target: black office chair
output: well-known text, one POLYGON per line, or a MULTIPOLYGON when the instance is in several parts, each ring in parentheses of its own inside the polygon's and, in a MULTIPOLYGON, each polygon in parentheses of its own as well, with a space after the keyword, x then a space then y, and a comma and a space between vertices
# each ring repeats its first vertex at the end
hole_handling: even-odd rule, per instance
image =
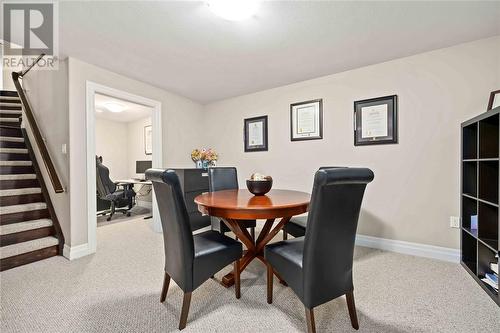
MULTIPOLYGON (((211 192, 225 190, 239 189, 237 174, 237 169, 234 167, 212 167, 208 169, 209 185, 209 191, 211 192)), ((230 230, 219 218, 215 217, 211 217, 212 229, 224 234, 230 230)), ((256 220, 243 220, 239 223, 246 228, 249 228, 253 240, 255 241, 255 234, 256 220)))
POLYGON ((359 329, 354 300, 352 274, 353 256, 355 237, 362 200, 366 186, 374 177, 373 171, 366 168, 344 168, 340 169, 327 169, 317 171, 315 176, 305 237, 275 243, 265 246, 264 255, 268 262, 267 277, 267 302, 272 304, 273 269, 277 271, 301 300, 305 307, 308 333, 315 332, 315 326, 313 308, 345 294, 352 326, 359 329))
MULTIPOLYGON (((300 237, 305 236, 307 220, 307 215, 302 216, 296 216, 292 217, 288 223, 286 223, 283 229, 283 240, 287 240, 289 234, 296 238, 300 237)), ((320 167, 319 170, 329 169, 344 168, 346 167, 332 166, 334 167, 320 167)))
POLYGON ((109 169, 102 164, 102 157, 96 157, 96 185, 98 198, 105 201, 109 201, 111 206, 110 209, 100 213, 97 215, 105 215, 109 213, 107 221, 111 220, 115 212, 121 212, 130 217, 130 211, 133 207, 136 194, 133 189, 133 184, 127 183, 118 184, 112 181, 109 176, 109 169), (117 208, 126 206, 126 208, 117 208))
POLYGON ((243 256, 242 244, 215 231, 208 231, 193 235, 179 179, 174 170, 148 169, 146 173, 146 178, 152 181, 158 205, 163 231, 165 255, 165 271, 163 287, 160 299, 160 303, 165 301, 171 277, 183 291, 184 295, 179 327, 180 331, 186 326, 192 292, 215 273, 219 271, 230 263, 234 263, 235 281, 235 290, 236 298, 240 298, 240 272, 239 259, 243 256))

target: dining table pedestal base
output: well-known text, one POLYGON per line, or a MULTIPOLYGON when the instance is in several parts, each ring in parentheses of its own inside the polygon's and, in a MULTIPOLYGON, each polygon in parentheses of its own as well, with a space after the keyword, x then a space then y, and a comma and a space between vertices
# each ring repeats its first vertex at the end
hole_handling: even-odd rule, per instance
MULTIPOLYGON (((290 219, 292 217, 283 217, 273 229, 273 225, 276 219, 267 219, 256 241, 255 242, 246 228, 242 227, 236 219, 223 218, 222 220, 227 226, 238 238, 246 247, 248 249, 240 260, 240 273, 255 259, 260 260, 267 267, 267 261, 264 257, 263 252, 264 248, 278 233, 290 219)), ((227 288, 234 285, 234 270, 222 277, 221 284, 227 288)), ((280 282, 286 286, 286 283, 275 270, 274 273, 280 282)))

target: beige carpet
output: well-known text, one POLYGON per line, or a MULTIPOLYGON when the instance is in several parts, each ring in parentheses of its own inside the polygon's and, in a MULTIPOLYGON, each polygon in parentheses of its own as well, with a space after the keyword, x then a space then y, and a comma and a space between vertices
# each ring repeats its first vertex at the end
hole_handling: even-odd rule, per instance
MULTIPOLYGON (((151 220, 138 219, 98 227, 98 254, 70 262, 60 256, 1 273, 1 332, 176 332, 182 296, 181 290, 172 282, 165 305, 158 302, 162 282, 163 254, 162 236, 151 231, 148 224, 151 220)), ((365 248, 356 248, 354 269, 355 293, 361 332, 497 332, 500 325, 500 310, 459 265, 365 248)), ((194 292, 186 332, 305 332, 303 306, 290 289, 275 283, 273 305, 267 305, 265 294, 265 268, 258 262, 253 262, 242 276, 242 298, 235 300, 233 288, 226 289, 213 280, 209 280, 194 292)), ((354 332, 350 324, 344 297, 316 308, 316 323, 318 332, 354 332)))

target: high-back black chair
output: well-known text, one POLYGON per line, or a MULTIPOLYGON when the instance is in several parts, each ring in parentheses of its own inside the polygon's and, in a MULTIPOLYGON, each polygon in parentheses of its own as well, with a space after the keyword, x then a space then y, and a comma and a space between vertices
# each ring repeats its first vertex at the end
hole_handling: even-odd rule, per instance
POLYGON ((273 267, 288 284, 301 300, 305 306, 306 317, 308 332, 315 332, 313 308, 345 294, 352 325, 355 329, 359 329, 354 300, 352 275, 353 255, 355 238, 361 205, 366 185, 373 180, 374 174, 370 169, 364 168, 321 169, 316 172, 309 210, 306 233, 304 237, 279 242, 265 246, 264 255, 268 262, 268 296, 268 303, 272 303, 273 267))
POLYGON ((173 170, 150 169, 146 171, 146 178, 152 181, 158 205, 163 231, 165 255, 165 273, 163 287, 161 294, 160 301, 165 302, 169 284, 172 278, 183 291, 184 295, 179 327, 180 331, 186 326, 192 292, 215 273, 219 271, 230 263, 234 263, 235 279, 235 290, 236 298, 240 298, 239 260, 242 256, 243 251, 240 243, 215 231, 208 231, 193 235, 190 222, 178 176, 173 170))
MULTIPOLYGON (((218 191, 227 190, 239 189, 237 174, 237 169, 234 167, 212 167, 208 169, 209 185, 209 191, 212 192, 218 191)), ((231 230, 218 218, 216 217, 211 217, 212 229, 220 232, 223 234, 231 230)), ((239 223, 246 228, 250 228, 250 234, 255 241, 255 234, 256 220, 243 220, 239 222, 239 223)))
MULTIPOLYGON (((286 223, 283 229, 283 240, 287 240, 289 234, 296 238, 299 237, 305 236, 306 229, 307 223, 307 215, 303 215, 301 216, 296 216, 292 217, 288 223, 286 223)), ((333 166, 328 167, 320 167, 319 170, 330 169, 343 168, 345 167, 333 166)))
POLYGON ((115 212, 121 212, 130 217, 130 211, 133 206, 133 200, 136 195, 135 191, 133 189, 133 184, 129 183, 123 183, 117 184, 110 179, 109 170, 102 162, 102 158, 96 156, 96 186, 99 199, 109 201, 111 206, 109 210, 100 213, 100 215, 110 214, 106 221, 110 221, 115 212), (127 205, 127 208, 116 208, 119 207, 123 207, 127 205))

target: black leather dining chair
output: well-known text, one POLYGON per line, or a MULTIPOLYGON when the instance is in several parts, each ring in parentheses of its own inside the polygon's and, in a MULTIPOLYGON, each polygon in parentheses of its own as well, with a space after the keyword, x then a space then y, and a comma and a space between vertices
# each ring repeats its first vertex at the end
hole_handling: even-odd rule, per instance
POLYGON ((364 168, 319 169, 315 175, 305 237, 282 241, 265 246, 264 255, 268 262, 267 273, 267 302, 272 304, 273 268, 296 294, 305 306, 308 333, 315 332, 315 326, 313 308, 345 294, 352 326, 357 330, 359 327, 355 307, 352 276, 353 257, 355 237, 361 205, 366 185, 373 180, 374 174, 370 169, 364 168))
POLYGON ((188 215, 178 176, 173 170, 149 169, 146 172, 146 178, 152 181, 153 186, 157 201, 163 230, 165 257, 165 271, 163 287, 160 299, 160 303, 165 301, 169 285, 172 278, 183 291, 184 295, 179 326, 180 331, 186 326, 192 292, 215 273, 219 271, 230 263, 234 263, 235 282, 235 290, 236 298, 240 298, 240 270, 239 261, 243 252, 241 243, 234 240, 215 231, 208 231, 193 235, 188 215))
MULTIPOLYGON (((307 221, 307 214, 302 216, 296 216, 292 217, 288 223, 286 223, 283 229, 283 240, 287 239, 289 234, 296 238, 300 237, 305 236, 307 221)), ((346 167, 332 166, 330 167, 320 167, 319 170, 329 169, 344 168, 346 167)))
MULTIPOLYGON (((208 169, 209 189, 210 192, 225 190, 239 189, 237 174, 237 169, 234 167, 211 167, 208 169)), ((219 218, 215 217, 211 217, 212 229, 220 232, 223 234, 230 231, 230 229, 219 218)), ((238 223, 248 229, 249 229, 253 240, 255 241, 255 234, 256 220, 242 220, 238 223)))

